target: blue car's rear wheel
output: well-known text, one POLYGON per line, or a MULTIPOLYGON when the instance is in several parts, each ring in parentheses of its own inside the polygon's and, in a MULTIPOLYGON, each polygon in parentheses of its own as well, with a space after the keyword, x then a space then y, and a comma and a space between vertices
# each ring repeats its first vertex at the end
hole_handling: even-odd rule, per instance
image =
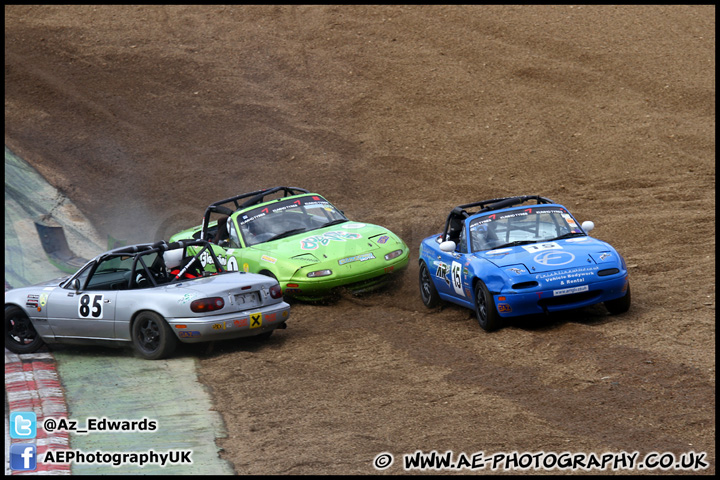
POLYGON ((11 305, 5 307, 5 347, 12 352, 20 354, 35 352, 45 344, 40 336, 34 328, 30 319, 22 309, 17 306, 11 305))
POLYGON ((501 318, 498 313, 493 301, 493 299, 484 283, 480 280, 478 280, 475 286, 475 310, 477 319, 480 326, 487 331, 492 331, 498 329, 502 324, 501 318))
POLYGON ((420 291, 424 305, 429 308, 433 308, 437 306, 441 300, 433 283, 426 265, 423 260, 420 264, 420 271, 419 275, 420 291))
POLYGON ((133 324, 132 331, 132 338, 133 344, 137 352, 144 358, 152 360, 164 358, 168 356, 175 350, 177 343, 177 338, 165 321, 161 316, 153 312, 140 312, 133 324))

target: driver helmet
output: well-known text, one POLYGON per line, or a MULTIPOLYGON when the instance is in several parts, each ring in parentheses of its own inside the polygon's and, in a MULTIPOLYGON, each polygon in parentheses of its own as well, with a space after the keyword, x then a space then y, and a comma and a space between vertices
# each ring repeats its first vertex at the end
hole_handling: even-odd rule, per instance
POLYGON ((183 249, 175 249, 164 252, 163 256, 167 269, 170 270, 177 268, 181 265, 183 257, 183 249))
POLYGON ((255 220, 254 220, 247 223, 247 230, 253 235, 257 235, 261 233, 260 229, 258 225, 255 220))

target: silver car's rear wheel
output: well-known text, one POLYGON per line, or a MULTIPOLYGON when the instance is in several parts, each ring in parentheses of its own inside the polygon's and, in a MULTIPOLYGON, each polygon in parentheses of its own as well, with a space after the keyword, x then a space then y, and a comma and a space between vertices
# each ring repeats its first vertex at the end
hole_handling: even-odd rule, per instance
POLYGON ((132 338, 133 344, 137 352, 144 358, 154 360, 164 358, 168 356, 175 350, 177 343, 177 338, 163 318, 159 315, 153 312, 142 312, 137 316, 132 328, 132 338))
POLYGON ((20 354, 35 352, 45 344, 40 336, 34 328, 30 319, 20 307, 13 306, 5 306, 5 347, 12 352, 20 354))
POLYGON ((255 341, 261 342, 267 340, 273 334, 274 330, 270 330, 251 337, 248 337, 251 339, 255 341))

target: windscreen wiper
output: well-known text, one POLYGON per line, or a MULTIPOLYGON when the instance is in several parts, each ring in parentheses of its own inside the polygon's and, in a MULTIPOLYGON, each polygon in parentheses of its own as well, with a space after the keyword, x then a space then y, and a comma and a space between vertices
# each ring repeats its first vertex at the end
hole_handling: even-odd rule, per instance
POLYGON ((570 238, 578 236, 585 236, 585 233, 579 232, 568 232, 552 239, 546 240, 549 241, 559 240, 561 239, 570 238))
POLYGON ((347 222, 350 220, 346 219, 337 219, 332 221, 331 221, 324 224, 320 227, 318 228, 322 228, 347 222))
POLYGON ((494 247, 489 250, 493 250, 501 248, 511 247, 521 245, 536 243, 539 241, 537 240, 518 240, 494 247))
POLYGON ((282 238, 288 237, 293 235, 307 231, 305 228, 298 228, 296 229, 292 229, 274 236, 267 240, 265 241, 267 242, 282 238))

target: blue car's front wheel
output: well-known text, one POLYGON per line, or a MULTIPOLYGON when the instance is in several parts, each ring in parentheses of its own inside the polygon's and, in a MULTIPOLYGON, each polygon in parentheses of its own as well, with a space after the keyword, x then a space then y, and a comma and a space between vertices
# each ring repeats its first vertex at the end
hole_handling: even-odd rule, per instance
POLYGON ((630 287, 628 283, 626 293, 624 296, 617 299, 604 302, 605 305, 610 314, 615 315, 624 313, 628 311, 630 307, 631 303, 631 298, 630 287))
POLYGON ((424 261, 420 261, 420 269, 419 278, 421 297, 424 305, 429 308, 435 308, 440 302, 440 298, 434 285, 426 265, 424 261))
POLYGON ((498 329, 502 324, 501 319, 494 304, 493 299, 484 283, 480 280, 478 280, 475 286, 475 310, 477 319, 480 326, 487 331, 492 331, 498 329))

